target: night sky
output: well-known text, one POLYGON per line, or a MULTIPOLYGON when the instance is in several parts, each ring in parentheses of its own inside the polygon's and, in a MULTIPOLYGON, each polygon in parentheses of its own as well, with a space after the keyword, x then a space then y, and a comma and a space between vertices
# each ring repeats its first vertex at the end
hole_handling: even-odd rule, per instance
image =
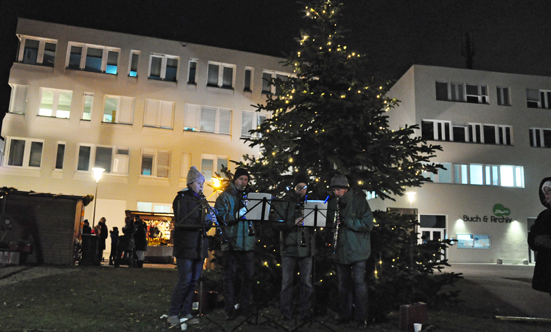
MULTIPOLYGON (((473 69, 551 76, 551 1, 543 0, 341 0, 346 5, 341 22, 346 30, 346 43, 350 49, 368 55, 373 71, 390 78, 399 78, 413 63, 465 68, 465 60, 461 54, 461 41, 466 32, 472 32, 475 52, 473 69)), ((283 56, 294 50, 296 45, 294 38, 299 37, 303 5, 295 1, 285 0, 97 0, 90 1, 71 0, 1 0, 12 1, 19 16, 53 22, 164 38, 272 55, 283 56)))

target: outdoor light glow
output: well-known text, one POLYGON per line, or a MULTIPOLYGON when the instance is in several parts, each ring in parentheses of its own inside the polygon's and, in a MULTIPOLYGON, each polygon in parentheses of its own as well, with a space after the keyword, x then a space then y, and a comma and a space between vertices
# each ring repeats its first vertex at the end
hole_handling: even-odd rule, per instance
POLYGON ((218 188, 219 188, 221 184, 219 179, 217 178, 212 178, 213 183, 213 187, 217 189, 218 188))
POLYGON ((104 168, 92 168, 92 169, 94 173, 94 177, 97 183, 101 179, 102 175, 105 170, 104 168))
POLYGON ((409 203, 412 204, 415 198, 416 192, 406 192, 406 194, 408 197, 409 203))

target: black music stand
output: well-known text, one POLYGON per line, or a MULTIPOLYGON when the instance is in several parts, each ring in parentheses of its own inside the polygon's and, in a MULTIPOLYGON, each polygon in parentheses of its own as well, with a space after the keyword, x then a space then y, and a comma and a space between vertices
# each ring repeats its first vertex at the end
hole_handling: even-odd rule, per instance
MULTIPOLYGON (((288 328, 280 324, 273 319, 269 317, 264 314, 259 314, 259 306, 255 305, 254 313, 250 313, 247 317, 230 331, 232 332, 239 328, 242 324, 248 323, 256 326, 260 326, 272 324, 277 328, 283 329, 288 332, 288 328), (265 321, 259 324, 259 316, 264 317, 265 321), (250 320, 254 318, 254 322, 250 320)), ((251 211, 256 208, 261 204, 261 210, 260 219, 253 219, 248 221, 266 221, 265 214, 266 216, 266 208, 271 205, 275 198, 268 200, 266 196, 261 199, 247 199, 253 201, 259 201, 249 209, 247 206, 247 211, 244 216, 245 216, 251 211)), ((255 297, 255 287, 253 287, 253 300, 255 297)))
MULTIPOLYGON (((330 328, 327 324, 320 320, 314 318, 315 314, 314 306, 315 302, 315 287, 314 278, 316 269, 316 265, 315 254, 317 233, 318 223, 318 213, 320 213, 323 217, 323 213, 319 210, 317 204, 308 214, 314 213, 314 231, 313 244, 310 244, 313 246, 312 255, 313 262, 312 263, 312 276, 311 274, 312 282, 312 305, 313 303, 312 309, 313 311, 311 316, 310 314, 310 319, 305 321, 298 325, 293 329, 289 332, 297 331, 308 323, 310 327, 314 322, 331 331, 336 332, 334 329, 330 328)), ((301 227, 312 227, 310 226, 298 226, 301 227)), ((326 215, 324 217, 328 218, 326 215)))

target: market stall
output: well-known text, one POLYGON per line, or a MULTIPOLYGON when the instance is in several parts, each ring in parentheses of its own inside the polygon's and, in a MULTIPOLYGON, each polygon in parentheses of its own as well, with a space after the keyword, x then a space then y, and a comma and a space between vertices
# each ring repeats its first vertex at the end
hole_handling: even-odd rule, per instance
POLYGON ((156 213, 125 210, 126 216, 132 218, 134 221, 135 216, 139 216, 143 221, 147 228, 147 237, 148 243, 147 250, 145 254, 145 261, 152 263, 173 263, 173 242, 172 238, 173 222, 173 213, 156 213))

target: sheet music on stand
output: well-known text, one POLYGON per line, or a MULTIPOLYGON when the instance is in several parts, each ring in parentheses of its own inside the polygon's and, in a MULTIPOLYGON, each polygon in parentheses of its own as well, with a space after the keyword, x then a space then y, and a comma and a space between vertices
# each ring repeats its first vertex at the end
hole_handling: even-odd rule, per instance
POLYGON ((265 193, 260 193, 250 192, 247 198, 249 202, 247 208, 248 211, 245 217, 247 220, 260 221, 266 221, 269 219, 270 209, 271 207, 269 203, 271 199, 271 194, 265 193), (264 207, 264 215, 261 214, 264 207))
POLYGON ((304 222, 303 226, 315 227, 325 227, 327 218, 327 203, 321 200, 308 200, 305 204, 304 208, 305 212, 304 222), (315 219, 317 215, 317 221, 315 219))

